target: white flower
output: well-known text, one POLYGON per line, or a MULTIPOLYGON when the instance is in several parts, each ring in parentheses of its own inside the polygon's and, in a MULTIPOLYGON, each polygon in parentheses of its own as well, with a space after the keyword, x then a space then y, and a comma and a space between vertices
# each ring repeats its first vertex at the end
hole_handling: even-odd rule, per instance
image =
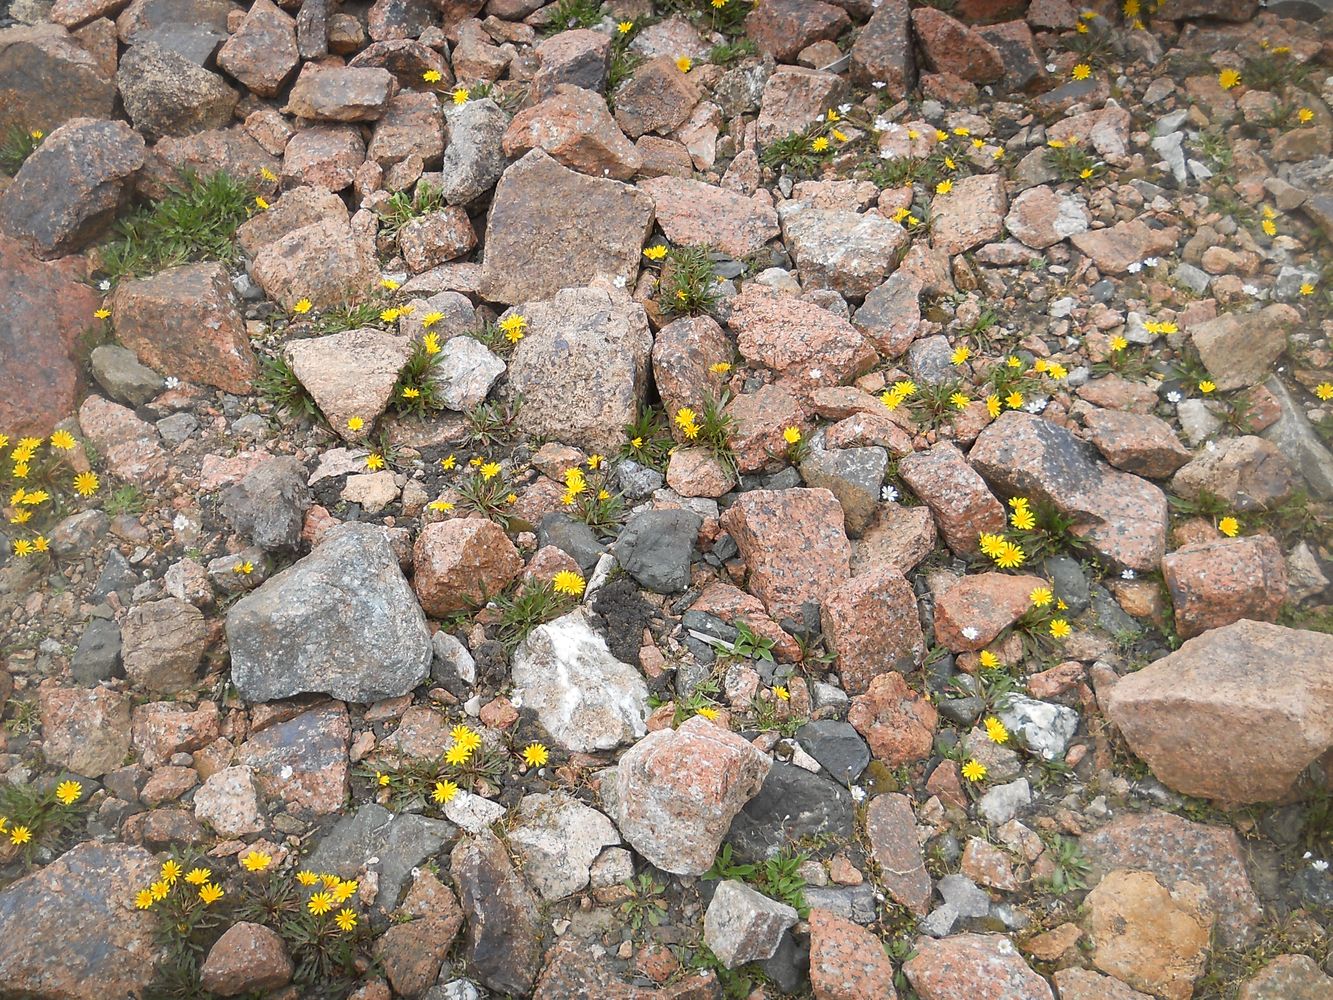
POLYGON ((896 154, 891 149, 885 148, 880 150, 879 155, 880 158, 886 160, 896 159, 896 154))
POLYGON ((877 131, 886 131, 890 124, 887 119, 882 116, 877 116, 873 123, 873 128, 877 131))
POLYGON ((1057 67, 1055 63, 1047 63, 1045 67, 1047 73, 1053 73, 1056 71, 1057 67))
POLYGON ((1178 403, 1182 400, 1183 396, 1179 391, 1173 390, 1167 393, 1166 398, 1168 402, 1174 404, 1178 403))
POLYGON ((848 114, 852 108, 851 102, 838 105, 837 111, 842 115, 848 114))
POLYGON ((1317 871, 1322 873, 1328 870, 1330 866, 1328 861, 1320 859, 1312 862, 1310 866, 1317 871))
POLYGON ((890 502, 896 502, 899 498, 899 492, 891 485, 885 485, 881 492, 882 500, 890 502))
POLYGON ((1048 404, 1048 400, 1041 398, 1033 398, 1022 408, 1028 412, 1036 414, 1042 413, 1048 404))
POLYGON ((171 389, 177 388, 180 384, 179 379, 174 376, 167 376, 164 381, 166 388, 171 389))
POLYGON ((1122 579, 1128 580, 1132 580, 1136 578, 1135 570, 1127 568, 1122 571, 1121 575, 1122 579))
POLYGON ((627 280, 624 275, 618 275, 614 280, 615 287, 620 288, 626 288, 627 280))
POLYGON ((862 801, 866 798, 866 793, 864 789, 856 785, 852 785, 850 788, 850 792, 853 799, 858 802, 862 801))
POLYGON ((978 629, 971 626, 967 626, 962 629, 961 632, 964 637, 970 641, 972 641, 978 638, 980 633, 978 629))
POLYGON ((883 81, 873 81, 871 86, 877 89, 883 89, 887 84, 883 81))
POLYGON ((111 287, 111 283, 109 279, 103 279, 96 284, 100 291, 108 291, 111 287))
POLYGON ((822 378, 822 370, 818 368, 809 370, 809 377, 813 380, 818 380, 822 378))
POLYGON ((1139 273, 1142 268, 1142 264, 1138 262, 1132 262, 1127 267, 1128 273, 1139 273))
POLYGON ((1143 263, 1144 266, 1152 268, 1157 266, 1160 262, 1158 257, 1153 256, 1144 258, 1143 263))

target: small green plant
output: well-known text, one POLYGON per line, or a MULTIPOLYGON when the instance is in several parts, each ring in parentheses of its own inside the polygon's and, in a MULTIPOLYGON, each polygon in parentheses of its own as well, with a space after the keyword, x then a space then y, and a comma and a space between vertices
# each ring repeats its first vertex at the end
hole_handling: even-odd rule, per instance
POLYGON ((711 880, 740 880, 751 884, 760 891, 793 907, 803 918, 810 912, 804 896, 805 880, 798 872, 809 856, 807 852, 795 852, 785 847, 779 854, 760 863, 742 864, 734 861, 730 843, 724 843, 712 866, 702 877, 711 880))
POLYGON ((885 952, 895 965, 894 985, 899 995, 905 997, 912 996, 911 985, 902 969, 904 964, 917 956, 917 951, 908 937, 900 937, 887 942, 884 947, 885 952))
POLYGON ((1215 175, 1228 173, 1233 165, 1234 157, 1231 141, 1219 127, 1212 127, 1201 132, 1195 144, 1198 152, 1207 162, 1215 175))
POLYGON ((467 430, 467 442, 470 446, 487 450, 511 440, 516 432, 516 422, 522 403, 521 397, 517 394, 507 399, 486 401, 465 412, 464 419, 467 430))
POLYGON ((497 462, 486 462, 472 470, 470 474, 460 479, 454 487, 458 495, 461 507, 477 512, 507 528, 509 519, 506 510, 514 494, 508 477, 497 462))
POLYGON ((1246 59, 1241 74, 1241 81, 1250 89, 1280 93, 1286 88, 1306 89, 1313 73, 1310 66, 1291 58, 1290 52, 1263 51, 1253 58, 1246 59))
POLYGON ((967 406, 972 401, 964 391, 964 386, 960 378, 924 384, 909 400, 908 408, 915 423, 922 429, 934 430, 948 423, 953 416, 967 406))
MULTIPOLYGON (((716 678, 709 677, 699 682, 688 696, 677 696, 674 700, 673 728, 678 726, 687 719, 696 715, 704 715, 705 718, 716 717, 717 711, 717 704, 713 697, 719 692, 720 686, 716 678)), ((650 707, 656 708, 667 703, 659 696, 649 696, 650 707)))
POLYGON ((66 780, 48 787, 32 784, 0 783, 0 842, 6 842, 10 848, 17 848, 26 864, 31 864, 38 849, 59 852, 70 837, 84 822, 85 816, 83 789, 80 781, 66 780))
POLYGON ((315 334, 325 335, 357 329, 372 328, 387 330, 396 330, 398 316, 389 313, 383 300, 377 295, 367 299, 354 302, 346 302, 318 313, 311 319, 307 316, 315 334), (386 314, 395 316, 391 321, 383 318, 386 314))
POLYGON ((665 884, 657 881, 650 875, 645 873, 630 879, 626 884, 631 893, 630 897, 622 903, 619 908, 633 932, 637 934, 646 927, 658 927, 665 921, 667 914, 667 903, 661 897, 665 889, 665 884))
POLYGON ((572 29, 585 29, 595 27, 601 20, 601 0, 559 0, 545 30, 546 34, 550 35, 572 29))
POLYGON ((44 137, 42 130, 33 129, 29 130, 16 125, 10 127, 0 139, 0 172, 13 176, 17 173, 29 156, 37 149, 44 137))
POLYGON ((422 339, 414 342, 408 360, 400 372, 389 404, 396 410, 423 417, 430 412, 442 409, 444 404, 438 397, 438 387, 433 377, 434 369, 441 356, 441 350, 435 337, 429 334, 422 339))
POLYGON ((138 487, 132 484, 126 484, 117 488, 108 495, 104 508, 109 514, 116 515, 122 514, 133 515, 141 514, 147 508, 147 503, 138 487))
POLYGON ((1057 895, 1064 895, 1069 892, 1085 889, 1091 866, 1084 857, 1077 840, 1056 833, 1043 838, 1047 848, 1046 853, 1053 866, 1053 870, 1046 883, 1049 890, 1057 895))
POLYGON ((1075 183, 1094 179, 1105 171, 1105 165, 1090 155, 1076 137, 1072 136, 1065 140, 1049 140, 1045 154, 1046 162, 1053 168, 1062 181, 1075 183))
POLYGON ((746 622, 738 620, 734 624, 737 634, 731 649, 731 655, 739 658, 761 660, 767 662, 775 662, 772 651, 776 641, 769 637, 757 635, 746 622))
POLYGON ((41 723, 40 708, 37 702, 23 699, 16 699, 9 702, 10 716, 5 722, 6 729, 13 735, 29 735, 35 733, 40 727, 41 723))
POLYGON ((626 444, 622 454, 643 466, 664 472, 673 443, 666 422, 664 411, 660 407, 645 406, 639 412, 634 421, 624 426, 626 444))
POLYGON ((1215 519, 1230 513, 1230 504, 1211 491, 1201 488, 1195 496, 1189 498, 1168 494, 1168 504, 1173 512, 1182 517, 1201 517, 1209 519, 1215 519))
POLYGON ((385 235, 396 238, 404 226, 413 220, 444 208, 445 202, 443 191, 423 180, 417 183, 412 194, 403 191, 395 192, 378 211, 381 217, 380 232, 385 235))
POLYGON ((716 276, 710 251, 705 247, 679 246, 669 249, 661 267, 659 298, 665 310, 671 314, 695 315, 713 310, 717 303, 716 276))
POLYGON ((284 358, 279 354, 264 362, 256 386, 258 393, 276 408, 298 417, 318 418, 320 414, 315 402, 284 358))
POLYGON ((581 467, 572 467, 564 472, 565 493, 563 499, 564 510, 572 517, 603 533, 611 533, 620 522, 623 515, 623 502, 619 494, 611 491, 601 455, 589 460, 595 477, 591 482, 581 467))
POLYGON ((255 192, 246 184, 220 171, 202 179, 187 171, 180 183, 162 200, 133 214, 116 225, 117 238, 101 248, 102 270, 113 283, 123 278, 155 273, 169 267, 199 260, 233 261, 238 251, 233 238, 236 230, 249 216, 255 192))
POLYGON ((522 583, 494 601, 499 613, 495 638, 511 652, 523 641, 534 628, 571 611, 577 604, 577 599, 571 595, 557 592, 551 584, 533 579, 522 583))
POLYGON ((771 142, 763 150, 760 156, 762 165, 782 171, 793 177, 810 177, 831 160, 834 144, 827 134, 826 124, 820 122, 771 142))
POLYGON ((714 65, 725 66, 731 63, 756 54, 758 50, 755 42, 748 38, 741 38, 734 41, 723 43, 713 46, 709 53, 708 61, 714 65))
POLYGON ((690 446, 706 448, 713 457, 734 475, 737 470, 736 457, 730 446, 730 437, 734 429, 735 419, 724 412, 729 396, 725 391, 720 398, 709 395, 705 396, 700 412, 696 413, 692 408, 683 407, 677 411, 673 419, 674 424, 683 432, 690 446))

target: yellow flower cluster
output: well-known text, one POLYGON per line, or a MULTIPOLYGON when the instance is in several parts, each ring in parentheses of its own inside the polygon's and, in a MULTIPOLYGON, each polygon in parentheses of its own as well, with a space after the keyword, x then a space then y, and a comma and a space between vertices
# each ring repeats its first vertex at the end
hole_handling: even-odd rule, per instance
POLYGON ((915 383, 909 380, 900 380, 879 396, 881 402, 888 410, 893 411, 918 390, 915 383))

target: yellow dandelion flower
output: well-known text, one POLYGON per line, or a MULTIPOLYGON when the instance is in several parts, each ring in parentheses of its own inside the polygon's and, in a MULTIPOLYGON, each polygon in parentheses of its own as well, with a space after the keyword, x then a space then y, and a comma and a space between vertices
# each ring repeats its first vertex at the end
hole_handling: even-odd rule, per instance
POLYGON ((985 401, 987 409, 988 415, 993 419, 998 417, 1001 411, 1001 401, 998 396, 993 394, 987 396, 985 401))
POLYGON ((1227 537, 1232 538, 1237 536, 1240 526, 1238 519, 1233 516, 1227 516, 1220 519, 1217 524, 1218 530, 1227 537))
POLYGON ((164 881, 159 880, 152 883, 149 888, 155 901, 159 901, 167 896, 170 890, 170 886, 164 881))
POLYGON ((1000 720, 992 716, 984 719, 983 723, 987 737, 992 742, 998 745, 1003 744, 1008 741, 1009 735, 1008 730, 1000 720))
POLYGON ((352 416, 345 422, 348 429, 354 432, 362 430, 365 425, 364 419, 359 416, 352 416))
POLYGON ((270 206, 267 200, 261 196, 257 196, 253 199, 256 205, 260 210, 268 210, 270 206))
POLYGON ((1010 522, 1014 528, 1025 531, 1034 529, 1036 523, 1035 518, 1029 509, 1025 508, 1015 509, 1010 516, 1010 522))
POLYGON ((1275 223, 1272 219, 1264 219, 1261 223, 1261 228, 1265 234, 1271 237, 1275 236, 1277 233, 1277 227, 1275 223))
POLYGON ((950 402, 954 407, 960 411, 965 410, 970 404, 971 400, 967 395, 961 392, 956 392, 950 395, 950 402))
POLYGON ((328 892, 322 891, 312 894, 307 903, 307 909, 313 915, 320 916, 328 912, 334 907, 334 901, 332 895, 328 892))
POLYGON ((1092 67, 1086 63, 1079 63, 1074 66, 1071 74, 1074 80, 1079 81, 1083 81, 1089 79, 1092 74, 1092 67))
POLYGON ((335 916, 335 922, 339 929, 345 932, 349 932, 355 928, 357 924, 357 915, 349 908, 342 908, 335 916))
POLYGON ((1327 401, 1333 399, 1333 383, 1326 382, 1322 382, 1315 387, 1314 392, 1317 398, 1323 401, 1327 401))
POLYGON ((525 764, 530 767, 539 767, 545 765, 549 759, 548 749, 543 745, 539 743, 530 743, 522 752, 522 757, 525 764))
POLYGON ((1005 542, 1003 550, 994 558, 998 567, 1004 569, 1016 568, 1024 563, 1026 557, 1021 547, 1011 542, 1005 542))
POLYGON ((25 539, 20 539, 13 542, 12 549, 14 554, 19 557, 26 557, 32 554, 34 550, 32 543, 25 539))
POLYGON ((955 366, 964 364, 971 357, 971 349, 964 345, 957 347, 952 351, 950 361, 955 366))
POLYGON ((682 73, 687 73, 691 70, 693 63, 691 58, 687 56, 680 56, 675 60, 675 64, 678 70, 682 73))
POLYGON ((1002 535, 982 531, 979 535, 979 547, 983 554, 993 558, 999 555, 1003 550, 1006 543, 1002 535))
POLYGON ((261 179, 269 183, 273 183, 278 181, 278 175, 270 169, 266 167, 261 167, 260 172, 261 179))
POLYGON ((580 598, 584 592, 586 584, 583 578, 578 572, 564 570, 555 574, 552 583, 553 590, 557 593, 580 598))
POLYGON ((295 314, 303 315, 309 312, 312 308, 312 302, 307 298, 302 298, 296 302, 292 309, 295 314))
POLYGON ((633 21, 623 21, 618 23, 617 27, 618 31, 621 35, 627 35, 633 28, 633 21))
POLYGON ((643 256, 652 261, 661 261, 666 255, 668 251, 666 246, 662 244, 656 244, 643 250, 643 256))
POLYGON ((1129 342, 1122 336, 1116 335, 1111 338, 1109 343, 1109 347, 1112 352, 1118 352, 1127 348, 1129 342))
POLYGON ((422 77, 423 81, 431 84, 440 82, 442 79, 442 74, 439 70, 431 69, 423 72, 422 77))
POLYGON ((184 876, 186 882, 193 885, 201 885, 209 881, 212 874, 210 869, 201 867, 195 867, 184 876))
POLYGON ((57 785, 55 795, 58 801, 65 806, 70 806, 79 799, 82 793, 82 786, 80 782, 72 780, 66 780, 57 785))
POLYGON ((844 133, 837 129, 833 129, 830 134, 836 141, 844 143, 847 142, 849 137, 844 133))
POLYGON ((272 861, 271 855, 261 851, 251 851, 241 858, 241 864, 244 869, 250 872, 259 872, 268 868, 272 861))
POLYGON ((147 910, 153 906, 154 898, 150 890, 144 889, 137 892, 134 898, 134 904, 137 909, 142 910, 147 910))
POLYGON ((982 780, 986 777, 987 769, 985 765, 974 759, 972 759, 963 765, 961 772, 963 777, 969 781, 973 782, 977 782, 982 780))
POLYGON ((1313 120, 1314 116, 1314 113, 1312 109, 1308 107, 1301 107, 1297 113, 1297 119, 1302 124, 1306 124, 1313 120))
POLYGON ((169 884, 173 884, 182 875, 182 866, 172 858, 162 863, 160 870, 160 877, 169 884))
POLYGON ((1030 592, 1029 598, 1034 607, 1045 607, 1051 604, 1053 597, 1052 591, 1046 587, 1037 587, 1030 592))
POLYGON ((482 465, 479 471, 485 481, 489 481, 499 474, 501 470, 500 464, 495 462, 489 462, 482 465))
POLYGON ((472 754, 472 749, 466 746, 455 744, 449 748, 445 755, 445 762, 451 766, 460 766, 468 761, 472 754))
POLYGON ((811 147, 814 152, 822 152, 827 150, 830 144, 828 138, 823 136, 818 136, 813 139, 811 143, 811 147))
POLYGON ((772 690, 774 695, 780 700, 785 702, 790 700, 790 693, 788 689, 785 685, 775 685, 772 690))
POLYGON ((1230 68, 1222 70, 1219 74, 1218 81, 1220 86, 1225 90, 1230 90, 1237 86, 1241 83, 1241 75, 1237 70, 1230 68))
POLYGON ((224 891, 221 887, 213 883, 208 883, 200 887, 199 892, 199 898, 205 905, 209 905, 223 897, 224 891))
POLYGON ((1216 390, 1216 384, 1210 380, 1204 380, 1198 383, 1198 388, 1201 393, 1206 394, 1210 394, 1216 390))
POLYGON ((459 790, 457 784, 448 780, 436 781, 432 794, 432 800, 441 805, 446 804, 456 796, 459 790))
POLYGON ((784 440, 787 444, 792 445, 799 443, 802 437, 801 432, 797 426, 788 426, 783 431, 783 436, 784 440))
POLYGON ((52 448, 63 451, 68 451, 73 449, 76 445, 76 441, 72 434, 64 430, 57 430, 51 435, 50 442, 52 448))
POLYGON ((1061 639, 1065 638, 1071 634, 1072 630, 1067 621, 1060 618, 1055 618, 1050 621, 1049 626, 1049 631, 1052 637, 1057 639, 1061 639))
POLYGON ((719 713, 716 708, 709 706, 703 706, 698 709, 696 714, 710 721, 716 721, 719 717, 719 713))
POLYGON ((946 195, 951 192, 953 188, 953 184, 952 180, 946 179, 937 183, 935 190, 938 195, 946 195))
POLYGON ((997 669, 1000 665, 998 658, 994 653, 989 650, 982 650, 979 654, 979 661, 981 666, 986 669, 997 669))
POLYGON ((414 387, 408 386, 403 389, 402 393, 402 397, 406 399, 415 399, 421 396, 420 390, 414 387))
POLYGON ((511 343, 516 343, 524 337, 528 322, 525 317, 516 314, 505 318, 498 323, 498 327, 511 343))

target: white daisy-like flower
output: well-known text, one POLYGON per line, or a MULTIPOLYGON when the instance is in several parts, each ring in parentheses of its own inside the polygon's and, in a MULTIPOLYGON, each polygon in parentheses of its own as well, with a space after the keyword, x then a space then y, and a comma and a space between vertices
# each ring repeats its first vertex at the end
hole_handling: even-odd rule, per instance
POLYGON ((866 798, 866 793, 864 789, 856 785, 852 785, 850 788, 851 797, 858 802, 862 801, 866 798))
POLYGON ((1142 264, 1139 262, 1132 262, 1127 267, 1128 272, 1136 274, 1142 270, 1142 264))
POLYGON ((1136 578, 1135 570, 1126 567, 1120 574, 1122 579, 1128 580, 1132 580, 1136 578))
POLYGON ((164 381, 165 386, 169 389, 175 389, 181 384, 178 378, 174 376, 167 376, 164 381))
POLYGON ((809 377, 813 380, 818 380, 822 378, 822 370, 818 368, 814 368, 809 371, 809 377))
POLYGON ((897 156, 891 149, 885 148, 880 150, 879 155, 880 159, 889 160, 896 159, 897 156))
POLYGON ((1319 872, 1326 872, 1330 866, 1328 861, 1320 859, 1312 862, 1310 866, 1319 872))
POLYGON ((1155 268, 1160 262, 1159 258, 1154 256, 1144 258, 1143 263, 1144 266, 1151 268, 1155 268))
POLYGON ((1166 398, 1168 402, 1174 404, 1178 403, 1182 400, 1183 396, 1179 391, 1173 390, 1168 392, 1166 398))
POLYGON ((899 492, 891 485, 885 485, 882 489, 881 496, 884 501, 895 502, 899 499, 899 492))
POLYGON ((626 288, 627 280, 624 275, 618 275, 614 280, 615 287, 620 288, 626 288))
POLYGON ((883 81, 872 81, 872 87, 878 90, 883 89, 887 84, 883 81))
POLYGON ((109 279, 102 279, 97 284, 98 289, 105 292, 111 288, 111 283, 109 279))
POLYGON ((1055 63, 1046 63, 1045 68, 1046 72, 1050 73, 1054 73, 1056 71, 1057 67, 1055 63))
POLYGON ((882 116, 877 116, 873 123, 873 128, 877 131, 884 131, 890 126, 888 120, 882 116))
POLYGON ((970 641, 972 641, 978 638, 980 633, 978 629, 972 626, 968 626, 961 629, 961 632, 964 637, 970 641))
POLYGON ((1022 408, 1026 411, 1035 414, 1039 414, 1044 411, 1048 404, 1048 400, 1041 398, 1033 398, 1022 408))

